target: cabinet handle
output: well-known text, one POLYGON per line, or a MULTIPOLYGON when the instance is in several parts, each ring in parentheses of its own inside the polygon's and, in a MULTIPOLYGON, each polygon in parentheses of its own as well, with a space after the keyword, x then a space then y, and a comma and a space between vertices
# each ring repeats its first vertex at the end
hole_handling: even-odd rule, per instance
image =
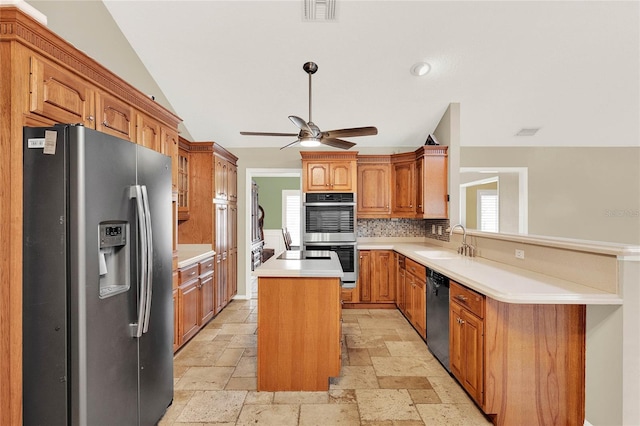
POLYGON ((206 266, 207 268, 212 266, 213 264, 214 263, 210 263, 206 266))
POLYGON ((196 273, 197 272, 193 271, 189 274, 191 275, 195 275, 196 273))
POLYGON ((93 122, 95 118, 93 115, 88 115, 86 119, 91 122, 93 122))
POLYGON ((465 302, 469 299, 468 298, 462 295, 457 295, 456 298, 461 301, 464 302, 465 302))

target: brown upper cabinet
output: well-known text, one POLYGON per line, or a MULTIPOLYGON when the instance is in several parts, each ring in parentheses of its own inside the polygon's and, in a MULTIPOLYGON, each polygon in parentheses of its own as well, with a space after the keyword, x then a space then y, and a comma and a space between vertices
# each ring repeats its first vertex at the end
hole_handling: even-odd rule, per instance
POLYGON ((122 139, 133 141, 135 137, 134 133, 135 125, 133 121, 133 110, 131 106, 106 93, 96 93, 96 122, 95 126, 96 130, 113 135, 122 139))
POLYGON ((415 168, 416 184, 416 218, 448 218, 448 160, 447 147, 439 146, 423 146, 416 151, 416 164, 415 168))
POLYGON ((303 192, 355 192, 357 179, 357 152, 323 152, 301 151, 303 174, 303 192))
POLYGON ((66 123, 82 123, 89 128, 95 128, 95 112, 94 87, 83 80, 71 74, 63 68, 52 63, 40 57, 34 55, 29 58, 29 85, 28 89, 29 101, 29 112, 50 119, 55 122, 66 123))
POLYGON ((358 218, 389 218, 391 214, 391 205, 390 201, 391 197, 391 164, 389 155, 360 155, 357 159, 357 214, 358 218))
POLYGON ((405 153, 403 154, 392 155, 392 217, 402 217, 411 218, 415 217, 416 194, 415 185, 415 153, 405 153))
POLYGON ((423 146, 412 152, 389 155, 360 155, 357 159, 357 180, 358 218, 448 218, 448 186, 447 147, 437 146, 423 146))

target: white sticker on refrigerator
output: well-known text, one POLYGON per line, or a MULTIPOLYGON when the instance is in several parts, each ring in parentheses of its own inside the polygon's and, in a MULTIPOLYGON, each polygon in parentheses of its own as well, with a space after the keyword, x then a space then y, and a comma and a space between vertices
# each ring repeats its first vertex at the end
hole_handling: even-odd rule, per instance
POLYGON ((55 155, 56 149, 57 135, 57 131, 54 131, 49 130, 45 131, 45 140, 43 152, 45 154, 55 155))
POLYGON ((27 147, 35 149, 40 148, 40 149, 44 148, 45 144, 45 138, 28 138, 27 143, 28 141, 27 147))

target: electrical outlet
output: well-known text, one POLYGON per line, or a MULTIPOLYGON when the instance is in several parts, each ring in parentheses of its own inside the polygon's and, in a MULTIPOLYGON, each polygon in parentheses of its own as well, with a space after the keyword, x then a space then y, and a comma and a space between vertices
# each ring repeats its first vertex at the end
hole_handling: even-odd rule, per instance
POLYGON ((434 234, 436 233, 436 225, 434 224, 432 224, 431 229, 431 233, 434 234))
POLYGON ((438 226, 437 229, 437 231, 438 235, 442 235, 442 230, 443 230, 442 226, 438 226))
POLYGON ((516 249, 515 250, 515 257, 519 259, 525 259, 525 254, 524 250, 516 249))

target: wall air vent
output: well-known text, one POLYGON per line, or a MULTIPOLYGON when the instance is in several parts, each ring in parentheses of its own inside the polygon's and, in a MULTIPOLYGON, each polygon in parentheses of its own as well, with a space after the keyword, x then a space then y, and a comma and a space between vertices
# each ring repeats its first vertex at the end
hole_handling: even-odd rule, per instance
POLYGON ((516 136, 533 136, 541 129, 539 128, 521 128, 516 134, 516 136))
POLYGON ((336 0, 303 0, 303 20, 308 21, 334 21, 336 18, 336 0))

